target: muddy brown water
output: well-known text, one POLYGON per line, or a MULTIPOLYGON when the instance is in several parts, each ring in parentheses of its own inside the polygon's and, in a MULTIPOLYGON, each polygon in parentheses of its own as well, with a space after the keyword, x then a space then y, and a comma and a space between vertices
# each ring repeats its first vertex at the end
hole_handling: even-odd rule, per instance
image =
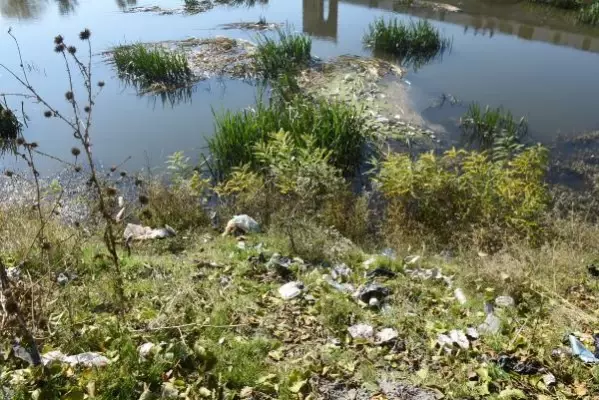
MULTIPOLYGON (((356 0, 272 0, 237 6, 217 6, 207 12, 193 15, 122 12, 133 6, 159 6, 165 8, 181 8, 184 0, 152 1, 118 0, 0 0, 0 60, 14 68, 18 66, 13 43, 5 33, 10 26, 20 40, 31 81, 51 101, 64 107, 65 78, 60 59, 53 51, 53 37, 59 33, 78 44, 77 34, 84 26, 92 30, 94 51, 100 52, 120 43, 136 41, 158 41, 222 35, 252 40, 257 33, 238 30, 223 30, 218 25, 244 21, 257 21, 261 16, 270 22, 286 22, 314 38, 313 53, 323 59, 345 54, 369 55, 369 51, 363 48, 361 38, 368 24, 379 16, 396 16, 403 20, 427 18, 453 41, 452 50, 440 59, 407 73, 404 87, 414 110, 422 115, 427 125, 452 131, 458 118, 470 102, 506 107, 515 115, 528 117, 532 139, 548 144, 559 134, 599 129, 599 78, 599 29, 577 26, 570 15, 524 2, 506 1, 450 0, 450 4, 461 8, 462 12, 455 13, 426 7, 407 8, 396 1, 356 0), (451 95, 462 104, 439 103, 443 95, 451 95)), ((108 83, 96 103, 94 134, 94 156, 104 165, 118 164, 130 156, 126 168, 131 170, 162 165, 167 155, 181 149, 193 158, 205 150, 206 140, 213 132, 213 113, 226 109, 240 109, 254 104, 257 94, 255 85, 237 80, 213 79, 200 82, 175 102, 165 101, 158 96, 138 96, 135 89, 121 82, 112 68, 99 57, 94 57, 95 77, 108 83)), ((38 142, 45 152, 67 156, 73 143, 72 135, 57 121, 43 119, 43 109, 37 105, 28 105, 25 110, 31 119, 25 134, 38 142)), ((14 92, 20 89, 5 72, 0 72, 0 92, 14 92)), ((10 156, 0 160, 0 169, 15 162, 10 156)), ((52 160, 44 160, 44 168, 57 168, 52 160)), ((12 106, 19 106, 17 99, 11 99, 12 106)))

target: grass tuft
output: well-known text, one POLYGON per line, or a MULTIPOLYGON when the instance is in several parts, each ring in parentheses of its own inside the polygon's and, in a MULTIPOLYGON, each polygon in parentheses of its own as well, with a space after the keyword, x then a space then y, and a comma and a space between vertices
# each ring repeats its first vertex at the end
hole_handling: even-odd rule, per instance
POLYGON ((364 36, 363 41, 366 45, 373 48, 375 52, 394 56, 400 58, 403 62, 408 63, 418 64, 426 62, 439 55, 449 48, 451 43, 449 39, 442 37, 438 30, 427 20, 421 20, 417 22, 411 21, 407 24, 397 19, 386 20, 381 18, 370 24, 368 30, 364 36))
POLYGON ((306 66, 309 62, 311 58, 311 39, 305 35, 292 33, 282 29, 277 29, 278 39, 271 38, 265 35, 260 36, 258 42, 258 46, 256 50, 255 59, 257 69, 267 79, 277 78, 283 73, 287 74, 298 70, 306 66))
POLYGON ((119 73, 124 75, 143 86, 147 86, 155 84, 160 84, 170 86, 178 86, 187 83, 192 75, 187 60, 184 55, 167 51, 168 50, 158 47, 148 47, 139 43, 130 45, 122 45, 115 48, 113 55, 114 61, 119 73))

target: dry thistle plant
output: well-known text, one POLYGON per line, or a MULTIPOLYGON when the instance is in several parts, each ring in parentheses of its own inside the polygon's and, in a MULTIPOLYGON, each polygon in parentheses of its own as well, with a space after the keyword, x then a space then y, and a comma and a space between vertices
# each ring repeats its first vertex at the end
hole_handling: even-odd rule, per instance
POLYGON ((60 106, 52 105, 30 82, 18 41, 9 28, 8 33, 15 42, 21 70, 15 71, 0 62, 0 68, 4 70, 22 86, 23 93, 4 94, 4 96, 15 96, 45 107, 44 118, 58 118, 71 132, 77 144, 70 150, 75 162, 66 162, 57 157, 40 152, 37 143, 27 141, 21 137, 16 140, 18 148, 17 154, 25 161, 32 174, 36 191, 36 207, 40 222, 40 229, 33 243, 38 242, 42 252, 50 247, 44 236, 44 227, 54 211, 54 206, 51 213, 45 215, 42 206, 42 197, 38 171, 35 165, 35 155, 44 155, 67 164, 77 172, 82 172, 82 167, 78 163, 80 157, 84 159, 89 185, 93 188, 97 203, 97 208, 104 223, 103 239, 115 271, 115 290, 119 309, 124 310, 126 301, 120 263, 117 251, 117 241, 114 220, 110 213, 109 197, 115 195, 114 190, 103 181, 93 158, 91 134, 92 119, 95 100, 106 84, 102 81, 94 81, 92 73, 92 52, 90 40, 91 33, 87 28, 80 32, 79 37, 85 47, 86 59, 80 58, 78 50, 75 46, 70 44, 60 35, 54 37, 54 50, 63 60, 67 78, 67 88, 64 95, 68 110, 61 110, 60 106), (77 90, 74 83, 78 74, 84 84, 82 90, 77 90))

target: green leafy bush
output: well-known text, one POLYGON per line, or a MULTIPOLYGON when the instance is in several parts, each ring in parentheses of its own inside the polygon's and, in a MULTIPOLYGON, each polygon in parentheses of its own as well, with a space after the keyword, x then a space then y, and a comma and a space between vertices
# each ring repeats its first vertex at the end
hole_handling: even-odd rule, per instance
POLYGON ((426 20, 421 20, 417 22, 411 21, 407 24, 397 19, 386 20, 381 18, 370 24, 368 29, 363 39, 364 43, 378 52, 389 54, 398 57, 403 61, 409 63, 413 63, 417 65, 427 61, 442 53, 449 48, 451 43, 449 39, 443 38, 439 32, 431 23, 426 20))
POLYGON ((431 153, 423 154, 415 161, 405 154, 390 154, 383 163, 379 174, 375 178, 389 203, 388 212, 393 225, 409 231, 416 229, 424 233, 434 233, 441 241, 449 242, 478 232, 483 235, 482 240, 488 244, 498 239, 497 232, 535 240, 542 234, 542 218, 548 203, 548 191, 543 181, 548 159, 547 149, 539 146, 526 149, 508 162, 495 162, 485 153, 451 149, 439 157, 431 153))
POLYGON ((20 134, 23 126, 13 112, 7 107, 0 104, 0 155, 8 151, 12 151, 16 150, 15 140, 20 134))

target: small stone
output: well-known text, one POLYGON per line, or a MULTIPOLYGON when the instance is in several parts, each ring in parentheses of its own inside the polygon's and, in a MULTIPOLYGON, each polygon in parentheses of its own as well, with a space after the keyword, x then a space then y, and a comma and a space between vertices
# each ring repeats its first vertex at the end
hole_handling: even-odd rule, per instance
POLYGON ((395 330, 391 328, 384 328, 376 334, 376 340, 377 344, 383 344, 388 343, 394 341, 398 338, 398 332, 395 330))
POLYGON ((298 296, 302 293, 304 286, 302 282, 296 281, 286 283, 278 289, 280 295, 283 299, 288 300, 292 299, 298 296))
POLYGON ((515 300, 510 296, 498 296, 495 300, 495 304, 497 307, 510 308, 515 306, 515 300))
POLYGON ((362 339, 371 339, 374 335, 374 330, 371 325, 363 324, 356 324, 348 328, 348 331, 351 337, 355 339, 359 338, 362 339))

